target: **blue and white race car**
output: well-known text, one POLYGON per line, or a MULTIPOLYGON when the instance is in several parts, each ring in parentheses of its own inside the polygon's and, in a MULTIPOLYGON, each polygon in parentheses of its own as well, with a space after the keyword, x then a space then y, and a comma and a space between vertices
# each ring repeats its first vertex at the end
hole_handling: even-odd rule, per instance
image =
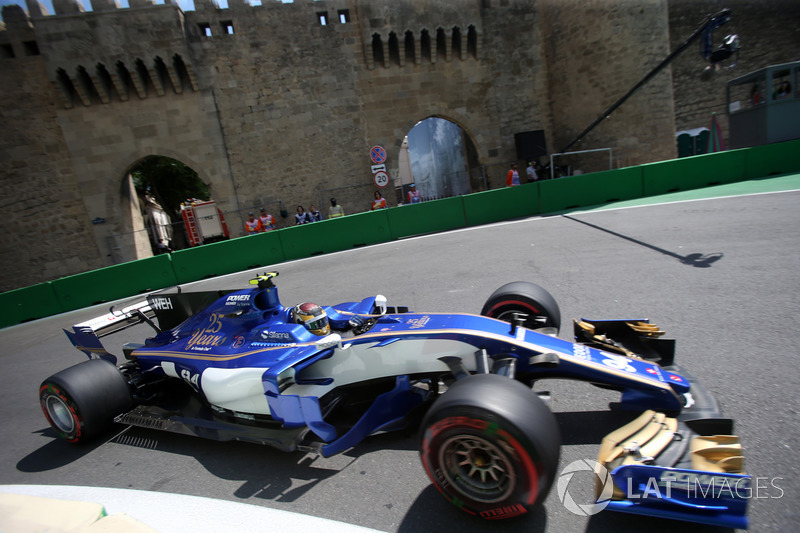
POLYGON ((420 425, 419 447, 424 469, 438 490, 464 511, 488 520, 523 515, 545 499, 555 478, 560 456, 560 433, 553 414, 532 387, 536 380, 559 377, 584 381, 622 393, 618 407, 642 414, 603 439, 596 465, 598 503, 607 509, 740 528, 747 527, 746 508, 750 477, 744 473, 741 447, 730 419, 723 418, 717 403, 691 376, 673 363, 674 344, 649 320, 575 320, 575 343, 557 337, 561 322, 559 307, 548 291, 530 282, 504 284, 488 298, 480 315, 461 313, 419 313, 388 306, 383 295, 326 307, 309 302, 287 308, 279 302, 275 271, 251 280, 251 289, 227 291, 183 292, 180 288, 154 293, 140 303, 73 327, 67 337, 90 359, 46 378, 40 388, 41 407, 56 433, 69 442, 84 443, 111 429, 113 422, 222 440, 239 440, 269 445, 284 451, 305 450, 328 456, 350 449, 371 434, 420 425), (99 338, 143 322, 153 327, 154 335, 141 344, 124 344, 121 361, 106 350, 99 338))

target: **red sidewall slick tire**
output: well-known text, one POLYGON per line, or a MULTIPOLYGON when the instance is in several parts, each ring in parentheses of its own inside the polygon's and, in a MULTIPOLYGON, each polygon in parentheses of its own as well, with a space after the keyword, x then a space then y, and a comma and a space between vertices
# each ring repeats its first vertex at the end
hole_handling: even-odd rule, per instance
POLYGON ((545 499, 554 479, 560 452, 560 435, 553 415, 540 399, 525 385, 503 376, 486 374, 472 376, 458 381, 431 407, 423 422, 420 440, 420 454, 426 473, 439 491, 450 501, 466 512, 488 520, 508 518, 525 514, 545 499))
POLYGON ((488 298, 481 311, 481 315, 510 322, 514 312, 527 315, 528 319, 523 325, 531 329, 545 327, 560 328, 561 320, 560 310, 554 298, 549 292, 540 286, 530 282, 519 281, 506 284, 499 288, 488 298), (543 317, 547 320, 543 323, 533 322, 536 317, 543 317))
POLYGON ((58 433, 59 437, 70 442, 79 442, 84 431, 84 424, 77 412, 77 408, 72 400, 56 385, 50 382, 45 382, 40 387, 39 393, 41 406, 46 418, 55 431, 58 433))
POLYGON ((40 404, 46 418, 61 439, 74 443, 84 443, 101 434, 112 426, 114 417, 127 411, 134 405, 126 379, 114 365, 102 359, 93 359, 66 369, 50 377, 42 383, 39 390, 40 404))

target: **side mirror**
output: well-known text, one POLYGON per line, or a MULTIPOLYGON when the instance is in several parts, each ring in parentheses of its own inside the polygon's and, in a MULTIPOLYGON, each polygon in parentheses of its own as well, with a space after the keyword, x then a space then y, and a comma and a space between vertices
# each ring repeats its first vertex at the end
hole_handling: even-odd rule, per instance
POLYGON ((317 349, 322 350, 332 348, 337 346, 342 350, 342 339, 340 334, 336 333, 332 333, 316 341, 315 346, 316 344, 317 349))
POLYGON ((378 294, 375 298, 375 302, 374 304, 380 315, 386 314, 387 310, 387 299, 384 295, 378 294))

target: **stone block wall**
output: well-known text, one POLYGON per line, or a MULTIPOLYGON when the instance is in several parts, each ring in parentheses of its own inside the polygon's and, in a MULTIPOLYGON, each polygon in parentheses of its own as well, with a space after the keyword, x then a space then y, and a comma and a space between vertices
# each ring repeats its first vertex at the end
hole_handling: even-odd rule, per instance
MULTIPOLYGON (((550 153, 560 152, 587 127, 664 59, 669 54, 666 0, 647 0, 636 2, 622 2, 611 0, 556 0, 544 3, 544 22, 542 29, 547 50, 549 84, 547 93, 550 107, 553 111, 550 153)), ((668 69, 660 73, 578 143, 570 147, 569 151, 613 147, 616 167, 672 158, 677 155, 675 145, 665 138, 665 132, 674 131, 674 108, 671 77, 668 69)))
MULTIPOLYGON (((132 0, 128 9, 111 0, 93 3, 94 12, 85 12, 77 0, 55 0, 55 15, 45 14, 36 0, 28 0, 28 14, 16 6, 3 7, 4 28, 0 28, 0 118, 5 126, 0 137, 0 182, 6 207, 0 243, 3 258, 0 291, 32 284, 141 256, 131 232, 139 226, 127 202, 127 174, 144 156, 161 155, 176 158, 196 170, 227 217, 232 236, 241 235, 244 216, 251 208, 284 206, 289 214, 278 226, 291 225, 295 205, 315 204, 325 213, 331 195, 351 213, 367 210, 374 190, 368 150, 375 144, 387 148, 389 174, 396 177, 403 138, 418 121, 439 116, 459 124, 470 142, 470 163, 486 168, 488 188, 503 187, 508 163, 517 159, 515 133, 544 129, 549 152, 557 152, 660 61, 716 0, 643 0, 635 3, 606 0, 326 0, 264 1, 260 7, 233 0, 222 10, 211 0, 195 0, 195 11, 182 12, 172 1, 158 6, 150 0, 132 0)), ((683 80, 697 69, 688 51, 673 70, 665 70, 571 150, 613 147, 616 167, 676 157, 674 130, 695 124, 720 101, 683 80)), ((776 60, 797 53, 796 25, 778 24, 772 14, 784 2, 759 0, 756 8, 742 6, 742 18, 761 13, 766 36, 749 26, 742 42, 776 60), (791 43, 775 51, 775 38, 791 43)), ((390 188, 384 192, 391 206, 396 202, 390 188)))

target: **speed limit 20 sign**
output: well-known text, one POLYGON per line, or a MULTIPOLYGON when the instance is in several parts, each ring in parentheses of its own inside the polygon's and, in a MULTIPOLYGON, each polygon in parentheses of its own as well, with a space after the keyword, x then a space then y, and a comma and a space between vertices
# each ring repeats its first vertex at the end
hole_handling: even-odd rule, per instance
POLYGON ((374 174, 374 181, 376 185, 381 188, 385 188, 389 183, 389 175, 384 171, 379 171, 374 174))

